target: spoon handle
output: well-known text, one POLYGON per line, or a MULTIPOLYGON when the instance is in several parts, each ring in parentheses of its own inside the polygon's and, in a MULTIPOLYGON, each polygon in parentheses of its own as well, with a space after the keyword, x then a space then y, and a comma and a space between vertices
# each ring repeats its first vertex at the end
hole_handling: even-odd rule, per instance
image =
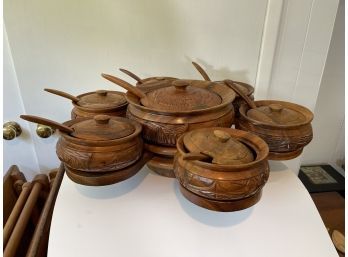
POLYGON ((238 95, 244 99, 249 106, 250 108, 254 109, 258 108, 257 107, 253 101, 239 89, 233 81, 229 80, 226 80, 224 81, 226 85, 227 85, 235 91, 238 95))
POLYGON ((116 84, 129 91, 137 96, 142 99, 143 98, 147 98, 144 92, 143 92, 139 89, 133 86, 127 82, 119 78, 115 77, 114 76, 102 73, 101 76, 110 81, 116 84))
POLYGON ((121 68, 119 70, 124 73, 126 74, 137 81, 140 85, 141 84, 143 83, 142 79, 133 73, 125 69, 121 68))
POLYGON ((44 91, 60 96, 61 96, 68 99, 72 100, 74 102, 78 102, 80 99, 79 98, 65 92, 53 89, 45 88, 44 91))
POLYGON ((191 63, 194 65, 194 66, 206 81, 211 81, 211 80, 208 75, 204 70, 198 63, 194 62, 191 63))
POLYGON ((205 154, 201 153, 186 153, 183 155, 183 159, 186 160, 203 160, 211 158, 205 154))
POLYGON ((36 116, 28 115, 20 115, 20 119, 21 118, 30 122, 46 125, 58 129, 62 132, 64 132, 70 134, 74 132, 75 131, 71 128, 62 124, 51 120, 36 116))

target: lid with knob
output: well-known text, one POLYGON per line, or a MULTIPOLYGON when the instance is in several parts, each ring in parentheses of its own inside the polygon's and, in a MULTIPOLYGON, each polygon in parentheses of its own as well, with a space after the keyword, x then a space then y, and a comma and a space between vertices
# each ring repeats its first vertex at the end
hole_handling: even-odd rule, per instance
POLYGON ((211 162, 214 164, 229 165, 235 165, 248 163, 254 161, 254 155, 251 149, 244 143, 240 140, 238 138, 234 137, 225 130, 221 130, 217 128, 212 128, 214 129, 193 130, 184 135, 183 141, 186 148, 190 153, 196 153, 205 155, 211 158, 211 162))
POLYGON ((97 115, 92 119, 87 119, 80 122, 75 123, 70 127, 74 130, 70 135, 76 138, 88 140, 99 141, 111 140, 118 139, 131 135, 136 130, 132 123, 128 122, 127 123, 127 119, 118 117, 111 117, 107 115, 97 115))
POLYGON ((98 91, 88 93, 78 96, 79 100, 77 103, 78 106, 83 107, 97 109, 104 109, 115 108, 126 104, 127 102, 125 98, 123 93, 118 92, 114 91, 100 90, 96 90, 98 91))
MULTIPOLYGON (((285 106, 280 102, 278 103, 272 103, 268 105, 262 105, 257 107, 257 110, 261 112, 270 118, 270 121, 272 121, 272 124, 283 125, 294 125, 302 123, 306 121, 307 119, 305 115, 301 112, 295 109, 289 108, 289 106, 285 106)), ((247 116, 251 117, 251 115, 249 115, 250 109, 247 113, 247 116)), ((265 122, 264 118, 263 120, 262 118, 261 122, 265 122)), ((252 118, 255 119, 254 115, 252 118)))
MULTIPOLYGON (((171 85, 166 87, 160 88, 156 90, 151 91, 146 94, 148 98, 152 104, 152 107, 165 111, 190 111, 204 109, 215 106, 221 104, 222 100, 220 96, 214 92, 206 89, 197 87, 192 85, 192 81, 188 80, 175 80, 171 81, 171 85)), ((146 106, 147 102, 142 102, 143 105, 146 106)))

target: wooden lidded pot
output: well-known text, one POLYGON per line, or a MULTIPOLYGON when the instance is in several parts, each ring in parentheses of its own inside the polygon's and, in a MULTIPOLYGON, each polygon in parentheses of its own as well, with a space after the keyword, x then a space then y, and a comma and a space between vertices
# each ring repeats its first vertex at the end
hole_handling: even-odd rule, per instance
POLYGON ((179 138, 177 144, 177 151, 174 162, 174 169, 175 175, 180 184, 180 189, 183 195, 190 201, 202 207, 213 210, 220 211, 234 211, 247 208, 258 202, 261 196, 262 189, 266 182, 269 176, 269 167, 267 159, 268 153, 268 146, 261 138, 249 132, 228 128, 213 127, 194 130, 186 133, 179 138))
POLYGON ((133 175, 142 168, 138 164, 143 154, 143 141, 141 137, 142 126, 137 122, 121 117, 113 117, 105 115, 98 115, 93 118, 79 118, 68 121, 62 124, 35 116, 23 115, 20 117, 26 120, 51 126, 59 129, 61 137, 59 139, 56 146, 57 157, 64 163, 67 174, 72 180, 78 183, 88 185, 103 185, 115 183, 123 180, 133 175))
POLYGON ((125 97, 125 93, 116 91, 100 90, 95 91, 82 94, 75 97, 65 92, 53 89, 45 89, 45 91, 67 98, 71 100, 74 107, 71 112, 71 119, 87 117, 92 118, 96 115, 104 114, 104 115, 124 117, 126 116, 126 111, 128 103, 125 97))
POLYGON ((150 90, 135 87, 120 79, 110 75, 102 74, 103 77, 127 89, 126 98, 129 103, 127 113, 127 117, 139 121, 143 126, 143 137, 146 142, 158 145, 175 147, 176 141, 179 136, 185 132, 196 128, 217 126, 228 127, 232 125, 234 118, 234 112, 232 103, 236 95, 234 91, 224 84, 206 81, 192 80, 183 80, 179 79, 171 81, 165 81, 150 90))
POLYGON ((313 119, 313 113, 303 106, 288 102, 272 100, 264 100, 260 101, 255 101, 256 109, 251 109, 245 103, 239 108, 240 116, 236 123, 236 128, 252 132, 265 140, 269 146, 270 151, 269 156, 269 160, 287 160, 295 158, 301 154, 305 146, 310 143, 313 137, 313 132, 311 122, 313 119), (253 115, 255 110, 269 117, 267 120, 261 117, 253 115))

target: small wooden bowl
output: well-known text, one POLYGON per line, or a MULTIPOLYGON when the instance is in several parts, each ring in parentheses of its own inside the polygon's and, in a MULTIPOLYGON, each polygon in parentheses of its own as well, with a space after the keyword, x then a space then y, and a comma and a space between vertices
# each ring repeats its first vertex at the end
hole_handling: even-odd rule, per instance
POLYGON ((71 119, 80 118, 93 118, 94 116, 102 114, 112 116, 125 117, 127 109, 128 103, 125 98, 125 93, 121 92, 113 91, 101 90, 97 90, 99 91, 91 92, 79 95, 77 98, 83 99, 87 97, 92 98, 93 103, 82 105, 78 102, 72 102, 74 107, 71 112, 71 119), (112 102, 106 103, 105 99, 109 96, 114 96, 118 98, 118 102, 112 102), (124 99, 124 101, 121 100, 124 99))
POLYGON ((267 159, 268 153, 268 146, 261 138, 248 132, 229 128, 204 128, 195 131, 207 131, 218 130, 229 134, 231 137, 247 147, 252 151, 254 156, 253 161, 241 164, 231 165, 219 164, 215 164, 208 160, 198 160, 190 159, 190 153, 184 143, 184 138, 188 133, 181 136, 177 142, 177 151, 174 161, 174 173, 180 184, 183 195, 192 202, 202 207, 213 210, 220 211, 234 211, 244 209, 249 207, 256 203, 261 197, 261 191, 267 180, 269 175, 269 167, 267 159))
MULTIPOLYGON (((77 138, 65 133, 61 133, 61 136, 57 143, 56 150, 59 159, 64 163, 67 170, 93 173, 113 172, 119 170, 124 169, 138 161, 141 157, 143 152, 143 141, 141 137, 142 128, 140 124, 134 121, 131 121, 121 117, 110 117, 110 119, 125 124, 127 124, 135 130, 127 136, 115 139, 106 140, 107 136, 102 140, 85 138, 85 139, 77 138)), ((64 123, 67 127, 72 127, 76 124, 91 120, 90 118, 77 118, 64 123)), ((109 127, 108 124, 96 125, 105 132, 100 131, 99 133, 104 135, 114 129, 113 127, 109 127)))
POLYGON ((269 106, 272 104, 277 104, 300 113, 304 117, 304 121, 295 124, 289 125, 267 124, 253 119, 246 115, 249 108, 246 104, 242 104, 239 110, 240 116, 236 122, 236 128, 254 133, 266 141, 269 147, 269 160, 287 160, 295 158, 301 154, 305 146, 310 143, 313 137, 313 133, 311 123, 313 119, 313 113, 305 107, 293 103, 273 100, 263 100, 261 101, 255 101, 256 107, 265 106, 269 106))

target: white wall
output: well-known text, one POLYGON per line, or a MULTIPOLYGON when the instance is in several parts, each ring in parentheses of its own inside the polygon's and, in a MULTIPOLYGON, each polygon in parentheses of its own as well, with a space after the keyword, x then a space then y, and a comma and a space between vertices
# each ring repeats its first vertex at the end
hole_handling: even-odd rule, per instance
POLYGON ((315 117, 313 122, 314 138, 310 145, 305 150, 302 160, 302 164, 310 164, 327 163, 340 164, 344 159, 344 141, 345 101, 344 97, 345 85, 345 44, 345 13, 344 0, 341 0, 337 14, 329 51, 322 79, 317 103, 314 111, 315 117))

